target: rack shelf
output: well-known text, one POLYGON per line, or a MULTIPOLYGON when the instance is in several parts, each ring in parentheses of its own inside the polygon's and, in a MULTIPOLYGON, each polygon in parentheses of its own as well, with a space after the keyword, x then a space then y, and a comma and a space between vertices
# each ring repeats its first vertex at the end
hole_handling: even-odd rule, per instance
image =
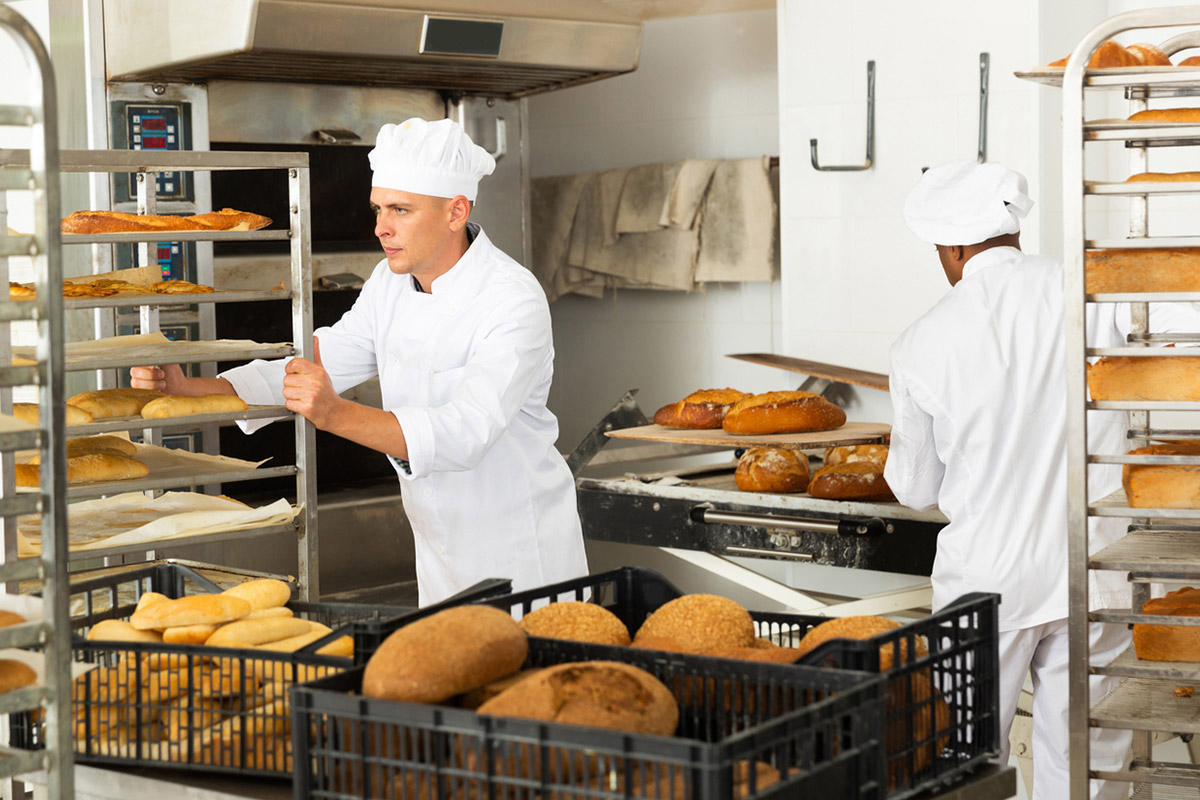
POLYGON ((227 242, 265 241, 285 240, 291 237, 287 230, 233 231, 198 230, 200 231, 154 231, 101 234, 64 234, 62 240, 65 245, 100 244, 118 244, 167 241, 177 242, 198 241, 227 242))
POLYGON ((78 310, 95 308, 150 307, 249 302, 290 299, 291 291, 284 289, 250 291, 220 291, 208 293, 173 295, 145 294, 125 294, 102 298, 69 298, 64 300, 64 308, 68 310, 78 310))
MULTIPOLYGON (((202 347, 190 348, 183 346, 171 349, 171 359, 173 363, 183 364, 212 362, 217 360, 224 361, 238 361, 256 359, 277 359, 298 354, 291 343, 266 343, 240 350, 223 351, 217 356, 202 347)), ((127 356, 110 356, 103 358, 83 358, 66 363, 66 372, 77 372, 138 366, 145 360, 132 360, 127 356)))
POLYGON ((1086 194, 1097 196, 1128 196, 1132 197, 1182 195, 1200 193, 1200 182, 1125 182, 1109 183, 1091 182, 1086 184, 1086 194))
POLYGON ((1174 688, 1180 684, 1176 678, 1126 678, 1110 693, 1091 709, 1092 727, 1117 728, 1129 730, 1166 731, 1177 733, 1200 733, 1200 696, 1185 698, 1174 697, 1174 688))
POLYGON ((1119 654, 1110 664, 1092 667, 1091 672, 1094 674, 1147 679, 1159 678, 1174 681, 1191 681, 1200 682, 1200 663, 1176 662, 1157 662, 1139 661, 1132 647, 1119 654))
POLYGON ((1175 520, 1185 520, 1189 519, 1200 520, 1200 509, 1162 508, 1139 508, 1129 506, 1123 491, 1119 490, 1090 504, 1087 509, 1092 516, 1107 517, 1134 518, 1140 519, 1149 518, 1157 518, 1175 520))
POLYGON ((280 417, 292 417, 294 413, 281 406, 253 406, 245 411, 214 413, 162 419, 148 419, 140 417, 126 417, 106 419, 84 425, 66 427, 67 436, 75 437, 126 431, 136 431, 152 429, 189 429, 208 424, 230 425, 238 421, 280 417))
POLYGON ((1115 239, 1085 240, 1085 247, 1089 249, 1135 249, 1200 247, 1200 236, 1185 236, 1155 237, 1145 236, 1115 239))
POLYGON ((1161 573, 1184 579, 1190 576, 1200 580, 1200 561, 1193 555, 1200 552, 1200 530, 1163 530, 1143 531, 1135 530, 1092 555, 1089 560, 1089 568, 1144 573, 1161 573))
MULTIPOLYGON (((1149 90, 1183 89, 1200 95, 1195 83, 1200 79, 1200 69, 1185 67, 1131 67, 1090 70, 1086 71, 1082 84, 1089 88, 1120 90, 1128 88, 1143 88, 1149 90)), ((1063 87, 1065 68, 1043 67, 1014 73, 1016 77, 1054 87, 1063 87)))

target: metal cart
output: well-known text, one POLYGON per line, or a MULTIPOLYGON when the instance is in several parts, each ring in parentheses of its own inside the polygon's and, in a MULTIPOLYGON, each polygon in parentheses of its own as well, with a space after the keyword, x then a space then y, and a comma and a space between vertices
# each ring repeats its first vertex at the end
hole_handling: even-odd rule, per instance
MULTIPOLYGON (((1200 6, 1141 10, 1114 16, 1091 30, 1074 50, 1065 71, 1037 70, 1017 76, 1063 87, 1063 198, 1067 341, 1070 576, 1070 760, 1072 800, 1087 799, 1089 777, 1132 782, 1135 798, 1194 798, 1200 783, 1200 766, 1155 761, 1152 750, 1155 732, 1193 734, 1200 731, 1200 719, 1191 703, 1172 702, 1174 685, 1200 680, 1200 664, 1138 661, 1131 648, 1106 665, 1090 662, 1088 628, 1090 621, 1116 625, 1163 620, 1139 616, 1152 582, 1200 579, 1200 509, 1132 509, 1122 492, 1089 504, 1086 475, 1089 464, 1200 464, 1198 457, 1088 453, 1088 410, 1129 411, 1129 445, 1135 449, 1156 438, 1196 438, 1197 431, 1170 431, 1154 428, 1149 411, 1200 410, 1200 402, 1089 402, 1085 377, 1089 357, 1200 356, 1200 348, 1150 348, 1158 342, 1198 342, 1197 334, 1157 334, 1149 329, 1149 302, 1200 302, 1200 292, 1103 294, 1085 292, 1085 249, 1100 248, 1195 247, 1200 241, 1195 237, 1151 237, 1148 228, 1151 197, 1200 191, 1200 183, 1132 183, 1089 179, 1084 173, 1084 148, 1088 142, 1121 142, 1129 150, 1131 174, 1148 171, 1149 148, 1200 145, 1200 125, 1085 119, 1085 92, 1122 90, 1132 113, 1146 109, 1148 99, 1200 96, 1200 68, 1146 67, 1084 71, 1093 52, 1106 40, 1123 31, 1200 24, 1200 6), (1132 328, 1127 347, 1097 348, 1087 346, 1086 308, 1095 303, 1130 303, 1132 328), (1130 197, 1130 238, 1105 241, 1088 237, 1086 198, 1105 195, 1130 197), (1119 771, 1092 770, 1088 735, 1092 726, 1133 730, 1133 764, 1119 771), (1089 612, 1089 570, 1116 570, 1129 573, 1131 607, 1089 612), (1125 536, 1090 556, 1088 519, 1094 517, 1130 518, 1133 523, 1125 536), (1108 696, 1093 703, 1089 695, 1089 676, 1114 675, 1124 679, 1108 696)), ((1200 37, 1185 33, 1159 45, 1167 55, 1200 45, 1200 37)), ((1170 618, 1171 625, 1200 625, 1200 618, 1170 618)))
POLYGON ((65 493, 63 312, 59 231, 59 182, 55 80, 48 53, 31 25, 11 8, 0 4, 0 26, 15 41, 30 68, 30 105, 0 105, 0 125, 29 127, 31 140, 27 169, 0 171, 0 204, 6 203, 6 191, 30 191, 34 200, 34 234, 9 236, 7 226, 0 226, 0 283, 7 279, 9 256, 29 256, 33 261, 39 290, 35 302, 0 300, 0 364, 0 404, 0 505, 0 517, 6 530, 4 559, 0 559, 0 581, 12 588, 20 580, 41 580, 43 618, 0 629, 0 647, 44 646, 43 682, 0 695, 0 714, 43 707, 46 720, 46 748, 35 752, 0 746, 0 776, 7 778, 45 769, 50 798, 73 798, 70 650, 70 628, 68 621, 66 499, 65 493), (7 544, 17 515, 40 512, 43 547, 38 558, 19 560, 7 544), (14 366, 9 357, 9 324, 18 321, 36 321, 38 340, 36 364, 14 366), (40 450, 39 486, 35 491, 16 493, 12 451, 35 448, 40 450), (25 424, 12 417, 12 386, 38 386, 38 424, 25 424))

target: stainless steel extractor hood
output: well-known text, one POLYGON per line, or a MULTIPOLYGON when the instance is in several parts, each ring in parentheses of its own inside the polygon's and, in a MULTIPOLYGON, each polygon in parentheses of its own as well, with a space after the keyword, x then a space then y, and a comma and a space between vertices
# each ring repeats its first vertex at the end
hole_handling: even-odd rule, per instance
POLYGON ((641 47, 641 23, 500 15, 484 10, 499 4, 479 0, 480 13, 442 13, 379 0, 372 4, 284 0, 104 0, 105 62, 109 81, 201 82, 213 79, 298 82, 368 86, 417 87, 461 94, 516 98, 636 70, 641 47))

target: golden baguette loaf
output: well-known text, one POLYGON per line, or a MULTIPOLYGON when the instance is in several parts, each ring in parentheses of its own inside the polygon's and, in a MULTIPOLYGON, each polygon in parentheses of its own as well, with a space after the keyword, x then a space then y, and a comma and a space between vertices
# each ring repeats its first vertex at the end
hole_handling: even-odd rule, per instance
POLYGON ((196 230, 256 230, 270 224, 272 219, 259 215, 227 208, 220 211, 190 216, 140 215, 109 211, 76 211, 61 221, 61 232, 73 234, 94 234, 151 231, 158 232, 196 230))
POLYGON ((128 621, 113 619, 100 621, 89 630, 86 638, 90 641, 106 641, 158 643, 163 641, 162 635, 155 631, 135 629, 128 621))
POLYGON ((1190 292, 1200 291, 1200 248, 1147 248, 1143 249, 1120 249, 1094 250, 1086 252, 1086 292, 1091 293, 1190 292))
MULTIPOLYGON (((1200 626, 1134 624, 1133 629, 1133 640, 1138 660, 1165 662, 1200 662, 1200 626)), ((1141 614, 1163 616, 1200 617, 1200 590, 1190 587, 1185 587, 1158 598, 1151 599, 1144 604, 1141 614)))
POLYGON ((1125 182, 1200 182, 1200 172, 1180 172, 1172 173, 1150 172, 1145 172, 1132 175, 1125 182))
POLYGON ((1131 115, 1127 120, 1137 122, 1193 123, 1200 122, 1200 108, 1171 108, 1169 109, 1149 109, 1137 112, 1131 115))
MULTIPOLYGON (((38 425, 40 416, 38 403, 13 403, 13 416, 17 419, 32 425, 38 425)), ((65 406, 65 424, 69 427, 93 423, 94 419, 90 413, 69 403, 65 406)))
POLYGON ((826 499, 849 500, 894 500, 895 498, 883 476, 884 466, 877 461, 856 461, 841 464, 825 465, 815 472, 807 490, 811 496, 826 499))
POLYGON ((247 404, 236 395, 222 394, 210 394, 199 396, 187 396, 169 395, 154 400, 146 404, 139 413, 146 419, 182 417, 201 414, 243 411, 248 408, 247 404))
MULTIPOLYGON (((108 451, 89 453, 67 458, 67 484, 105 482, 140 478, 149 475, 149 468, 141 461, 115 452, 108 451)), ((40 466, 32 464, 17 464, 14 469, 17 486, 35 488, 40 487, 40 466)))
POLYGON ((164 629, 161 634, 162 641, 166 643, 195 645, 196 644, 204 644, 221 626, 217 624, 198 624, 196 625, 177 626, 164 629))
POLYGON ((748 448, 738 461, 735 473, 735 484, 739 490, 753 492, 787 493, 804 491, 811 477, 807 456, 785 448, 767 447, 748 448))
POLYGON ((755 395, 738 402, 726 413, 722 426, 724 431, 731 434, 754 435, 830 430, 840 427, 846 423, 846 416, 843 410, 819 395, 800 391, 780 391, 755 395))
POLYGON ((86 437, 81 437, 68 439, 66 444, 68 457, 89 452, 104 451, 110 451, 129 456, 135 456, 137 452, 137 446, 128 439, 113 435, 97 435, 86 437))
POLYGON ((25 617, 17 613, 5 610, 0 610, 0 628, 7 627, 18 624, 24 623, 28 621, 25 617))
POLYGON ((140 596, 136 606, 135 611, 139 611, 145 608, 158 603, 168 601, 171 599, 165 595, 154 591, 147 591, 140 596))
POLYGON ((866 444, 864 445, 838 446, 826 448, 824 456, 824 465, 827 466, 860 461, 870 461, 878 463, 881 467, 886 465, 888 454, 888 445, 866 444))
POLYGON ((132 416, 140 414, 143 407, 153 400, 163 397, 163 393, 150 390, 128 389, 108 389, 106 390, 94 390, 75 395, 68 402, 90 413, 94 419, 101 419, 132 416))
POLYGON ((257 619, 271 617, 291 617, 295 615, 290 608, 284 607, 272 607, 255 610, 242 619, 257 619))
POLYGON ((247 601, 251 607, 251 611, 256 611, 283 606, 291 599, 291 588, 286 582, 275 579, 265 578, 251 580, 226 589, 222 594, 229 596, 239 597, 247 601))
POLYGON ((1178 357, 1105 357, 1087 367, 1087 383, 1092 399, 1098 401, 1177 401, 1200 400, 1200 358, 1178 357))
POLYGON ((528 651, 527 636, 509 614, 489 606, 462 606, 441 611, 406 625, 390 635, 370 658, 363 673, 362 692, 365 696, 409 702, 436 703, 491 682, 518 670, 524 662, 528 651))
MULTIPOLYGON (((330 634, 330 630, 313 630, 308 633, 256 646, 257 649, 269 650, 279 652, 294 652, 330 634)), ((353 656, 353 639, 349 636, 342 636, 316 650, 316 654, 349 658, 353 656)))
POLYGON ((697 429, 720 429, 726 413, 733 405, 752 395, 728 388, 701 390, 692 393, 678 402, 663 407, 656 411, 653 418, 653 423, 666 427, 697 429))
POLYGON ((1147 43, 1139 43, 1126 46, 1127 52, 1133 55, 1140 66, 1173 66, 1165 52, 1155 45, 1147 43))
POLYGON ((0 693, 5 693, 34 684, 37 680, 37 673, 25 663, 14 659, 0 659, 0 693))
POLYGON ((205 644, 216 647, 250 647, 297 636, 310 632, 310 626, 307 621, 290 617, 270 617, 250 620, 243 619, 223 625, 206 640, 205 644))
POLYGON ((192 595, 177 599, 158 602, 137 610, 130 618, 130 623, 139 630, 155 629, 164 630, 168 628, 201 624, 216 624, 238 620, 250 613, 250 604, 242 598, 217 594, 213 595, 192 595))
MULTIPOLYGON (((1184 465, 1163 465, 1127 464, 1122 467, 1122 484, 1130 507, 1149 508, 1200 508, 1200 466, 1184 465)), ((1155 444, 1129 451, 1131 455, 1200 456, 1200 443, 1179 443, 1155 444)))

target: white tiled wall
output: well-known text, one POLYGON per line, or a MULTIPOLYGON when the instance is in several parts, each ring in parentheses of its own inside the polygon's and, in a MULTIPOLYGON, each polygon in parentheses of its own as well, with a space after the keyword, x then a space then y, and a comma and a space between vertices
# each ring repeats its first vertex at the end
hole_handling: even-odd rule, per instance
MULTIPOLYGON (((693 157, 736 158, 778 154, 779 136, 775 11, 768 10, 646 22, 640 68, 630 75, 532 98, 529 103, 533 176, 570 174, 693 157)), ((729 385, 751 391, 794 387, 799 377, 725 358, 726 353, 777 350, 781 315, 779 282, 768 284, 709 285, 707 291, 691 293, 622 290, 599 299, 567 296, 551 305, 557 354, 550 405, 561 421, 560 449, 571 449, 626 389, 640 388, 639 401, 647 413, 698 388, 729 385)))

